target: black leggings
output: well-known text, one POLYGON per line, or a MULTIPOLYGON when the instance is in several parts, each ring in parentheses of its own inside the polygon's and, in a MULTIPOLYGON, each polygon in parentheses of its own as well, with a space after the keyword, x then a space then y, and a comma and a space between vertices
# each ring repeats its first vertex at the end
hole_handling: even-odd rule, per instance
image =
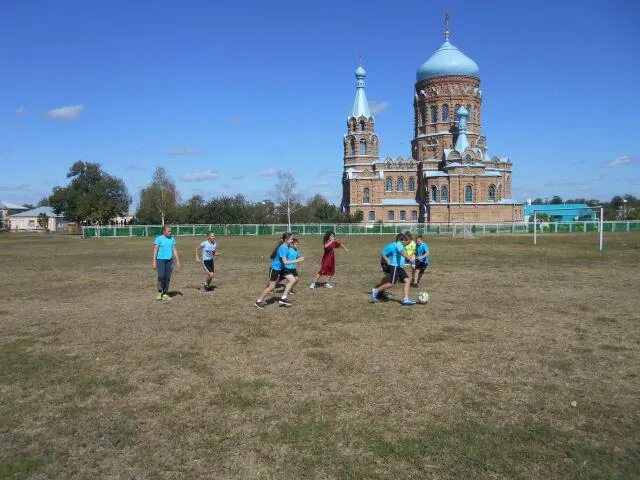
POLYGON ((160 282, 163 294, 168 293, 172 270, 172 259, 166 260, 161 259, 157 259, 157 264, 158 282, 160 282))

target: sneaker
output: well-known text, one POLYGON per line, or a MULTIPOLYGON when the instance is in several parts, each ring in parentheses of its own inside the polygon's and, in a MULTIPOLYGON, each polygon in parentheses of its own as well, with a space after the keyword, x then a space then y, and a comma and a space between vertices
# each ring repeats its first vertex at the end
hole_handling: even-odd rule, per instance
POLYGON ((311 289, 315 289, 316 287, 316 286, 315 282, 314 282, 310 284, 309 287, 311 289))
POLYGON ((254 304, 258 309, 264 309, 265 305, 265 303, 261 301, 256 300, 254 304))
POLYGON ((330 283, 328 283, 328 282, 324 284, 324 288, 334 288, 334 285, 330 283))
POLYGON ((403 300, 402 305, 408 306, 415 305, 416 303, 416 302, 408 298, 407 298, 403 300))
POLYGON ((156 300, 162 300, 162 292, 158 292, 156 296, 156 300))
POLYGON ((279 306, 290 307, 294 305, 286 298, 282 298, 279 301, 279 306))
POLYGON ((289 294, 296 294, 297 292, 293 290, 290 290, 289 294))
POLYGON ((372 289, 371 292, 371 303, 376 303, 378 300, 378 295, 375 289, 372 289))
POLYGON ((162 301, 170 301, 173 299, 167 294, 162 294, 162 298, 161 296, 162 301))

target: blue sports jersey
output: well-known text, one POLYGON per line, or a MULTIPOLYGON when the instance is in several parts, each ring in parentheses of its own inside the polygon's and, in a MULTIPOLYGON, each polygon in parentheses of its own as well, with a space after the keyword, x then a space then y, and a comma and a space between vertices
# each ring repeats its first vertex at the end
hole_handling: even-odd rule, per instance
POLYGON ((200 245, 202 252, 202 260, 204 261, 213 260, 216 251, 217 245, 215 242, 211 243, 207 240, 204 240, 200 245))
POLYGON ((396 256, 397 262, 396 264, 392 264, 392 266, 397 266, 403 268, 405 265, 405 258, 400 252, 406 251, 406 249, 404 245, 400 242, 395 242, 395 245, 397 252, 396 256))
MULTIPOLYGON (((396 254, 395 242, 394 242, 387 244, 382 250, 382 254, 383 254, 388 258, 390 262, 393 262, 396 254)), ((384 262, 384 258, 380 261, 384 262)))
MULTIPOLYGON (((300 257, 300 251, 293 248, 290 248, 287 255, 286 259, 290 261, 294 261, 300 257)), ((285 269, 292 270, 296 269, 297 265, 296 263, 291 263, 289 264, 285 264, 285 269)))
POLYGON ((161 235, 155 238, 154 244, 159 246, 156 258, 162 260, 171 260, 173 256, 173 249, 176 242, 173 237, 168 237, 161 235))
POLYGON ((275 258, 272 261, 271 268, 274 270, 283 270, 284 266, 283 262, 281 260, 282 257, 287 258, 289 247, 285 244, 283 244, 278 247, 275 258))
MULTIPOLYGON (((429 252, 429 248, 427 244, 423 242, 423 243, 417 246, 416 253, 416 257, 421 257, 429 252)), ((429 263, 430 259, 429 255, 427 257, 419 259, 415 258, 419 261, 423 263, 429 263)))

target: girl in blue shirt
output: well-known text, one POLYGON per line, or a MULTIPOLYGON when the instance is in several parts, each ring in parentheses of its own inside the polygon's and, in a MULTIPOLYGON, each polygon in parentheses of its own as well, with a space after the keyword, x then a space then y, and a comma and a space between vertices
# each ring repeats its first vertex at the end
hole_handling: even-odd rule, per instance
POLYGON ((162 225, 162 234, 156 238, 154 242, 153 259, 153 267, 157 272, 157 288, 158 290, 156 299, 165 301, 172 300, 168 293, 173 265, 173 260, 175 257, 176 267, 180 267, 180 262, 178 252, 175 245, 175 240, 171 235, 171 225, 162 225))
POLYGON ((286 265, 299 263, 303 261, 305 257, 300 257, 294 260, 289 260, 287 257, 293 240, 292 233, 284 233, 279 244, 275 248, 270 257, 272 260, 269 272, 269 279, 267 284, 262 292, 255 302, 255 306, 260 309, 265 308, 264 297, 275 289, 277 283, 281 276, 288 280, 284 291, 279 303, 281 306, 288 307, 293 306, 287 297, 295 281, 294 275, 284 270, 286 265))

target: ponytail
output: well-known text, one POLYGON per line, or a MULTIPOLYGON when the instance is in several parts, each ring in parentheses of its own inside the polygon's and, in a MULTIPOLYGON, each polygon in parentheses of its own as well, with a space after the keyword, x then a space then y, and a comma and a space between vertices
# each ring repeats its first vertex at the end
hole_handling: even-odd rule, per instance
POLYGON ((282 234, 280 242, 277 244, 270 256, 270 259, 273 260, 276 258, 277 252, 280 246, 289 239, 292 235, 292 234, 287 232, 282 234))

